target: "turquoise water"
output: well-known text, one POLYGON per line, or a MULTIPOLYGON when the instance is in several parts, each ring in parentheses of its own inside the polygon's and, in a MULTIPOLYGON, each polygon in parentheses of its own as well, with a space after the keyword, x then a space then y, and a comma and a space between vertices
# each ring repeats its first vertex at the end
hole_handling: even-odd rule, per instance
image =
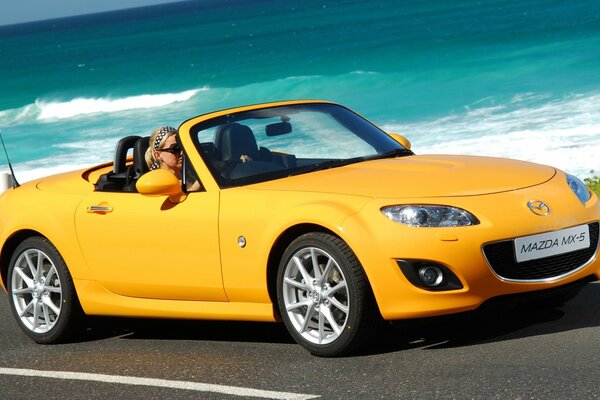
POLYGON ((319 98, 343 103, 388 130, 405 134, 412 142, 416 153, 463 153, 510 157, 550 164, 585 177, 600 171, 600 1, 588 0, 576 2, 544 0, 500 1, 362 1, 199 0, 118 12, 0 27, 0 128, 20 180, 110 160, 116 139, 127 134, 149 134, 157 125, 177 125, 191 116, 226 107, 277 100, 319 98))

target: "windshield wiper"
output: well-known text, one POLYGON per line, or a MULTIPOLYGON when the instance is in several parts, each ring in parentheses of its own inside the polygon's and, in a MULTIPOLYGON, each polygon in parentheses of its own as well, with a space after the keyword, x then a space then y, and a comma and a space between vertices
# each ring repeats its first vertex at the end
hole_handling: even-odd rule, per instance
POLYGON ((365 158, 361 157, 356 157, 358 158, 344 159, 335 159, 323 161, 308 165, 307 166, 299 167, 292 171, 290 175, 296 175, 315 171, 328 169, 332 168, 346 165, 361 161, 365 158))
POLYGON ((390 151, 375 155, 370 157, 366 157, 365 160, 372 160, 388 158, 402 157, 412 155, 415 153, 408 149, 403 148, 399 148, 390 151))
POLYGON ((365 161, 403 156, 414 155, 413 151, 402 148, 400 149, 396 149, 383 153, 370 156, 363 156, 345 159, 334 159, 322 161, 302 167, 298 167, 291 172, 290 175, 296 175, 315 171, 328 169, 365 161))

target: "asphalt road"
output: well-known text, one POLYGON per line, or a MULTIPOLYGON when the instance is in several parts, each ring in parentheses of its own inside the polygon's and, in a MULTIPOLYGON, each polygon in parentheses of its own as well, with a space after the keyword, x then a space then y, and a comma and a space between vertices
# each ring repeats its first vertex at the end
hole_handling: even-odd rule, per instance
POLYGON ((85 334, 79 342, 61 345, 36 345, 19 330, 10 312, 6 294, 0 294, 0 399, 195 399, 293 398, 352 399, 592 399, 600 397, 600 283, 591 283, 575 298, 561 307, 542 310, 512 308, 467 314, 422 322, 398 329, 388 339, 373 338, 375 345, 367 354, 347 358, 325 359, 312 356, 294 343, 280 324, 207 322, 203 321, 168 321, 95 318, 96 328, 85 334), (61 376, 65 372, 90 374, 61 376))

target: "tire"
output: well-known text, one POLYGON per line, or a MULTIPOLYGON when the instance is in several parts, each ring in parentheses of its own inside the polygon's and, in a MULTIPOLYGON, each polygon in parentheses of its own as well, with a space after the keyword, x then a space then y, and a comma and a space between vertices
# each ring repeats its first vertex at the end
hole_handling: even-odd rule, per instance
POLYGON ((74 287, 70 274, 64 261, 56 249, 47 239, 40 237, 30 237, 19 244, 11 258, 8 273, 8 298, 13 313, 21 329, 34 341, 41 344, 48 344, 64 342, 69 339, 78 331, 83 314, 74 287))
POLYGON ((291 336, 301 345, 314 355, 328 357, 347 355, 363 348, 380 319, 370 287, 362 267, 354 254, 347 244, 337 237, 326 233, 313 232, 302 235, 291 243, 282 256, 277 277, 277 297, 280 314, 291 336))

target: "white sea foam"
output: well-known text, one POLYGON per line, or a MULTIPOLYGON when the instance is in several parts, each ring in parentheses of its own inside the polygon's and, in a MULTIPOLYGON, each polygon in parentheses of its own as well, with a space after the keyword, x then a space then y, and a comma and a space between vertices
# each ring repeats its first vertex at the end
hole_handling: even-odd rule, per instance
POLYGON ((38 99, 33 103, 20 108, 0 111, 0 126, 7 127, 19 125, 49 122, 100 113, 109 113, 163 107, 177 103, 181 103, 191 100, 198 92, 210 91, 206 86, 198 89, 192 89, 176 93, 154 94, 146 94, 120 98, 103 97, 99 98, 77 98, 65 101, 53 101, 42 99, 38 99))
MULTIPOLYGON (((17 180, 20 184, 39 178, 65 172, 83 169, 98 164, 108 161, 112 158, 112 153, 109 157, 106 151, 101 151, 97 153, 93 153, 89 152, 73 152, 73 155, 61 163, 57 163, 56 157, 50 157, 43 159, 13 164, 13 169, 17 180)), ((5 165, 0 168, 0 172, 9 172, 8 167, 5 165)))
MULTIPOLYGON (((19 183, 23 183, 43 177, 70 171, 79 170, 107 162, 112 160, 114 156, 114 150, 119 137, 114 137, 105 139, 92 139, 56 144, 52 145, 53 151, 47 151, 50 153, 59 150, 63 154, 68 152, 68 158, 63 155, 58 156, 54 155, 39 159, 29 161, 14 163, 13 168, 16 178, 19 183)), ((8 173, 9 169, 5 162, 0 161, 0 173, 8 173)))
POLYGON ((506 157, 552 165, 571 173, 586 177, 600 173, 600 94, 595 93, 540 103, 544 96, 517 95, 510 104, 476 109, 466 109, 464 113, 456 114, 437 119, 406 124, 386 124, 383 129, 403 134, 411 140, 415 152, 420 154, 429 153, 470 154, 506 157))
POLYGON ((96 113, 108 113, 121 111, 162 107, 175 103, 189 100, 200 91, 209 90, 206 88, 189 90, 178 93, 143 95, 112 99, 110 98, 78 98, 65 102, 47 102, 43 100, 37 100, 36 105, 40 111, 38 118, 40 120, 71 118, 75 116, 96 113))
POLYGON ((11 109, 0 111, 0 126, 4 127, 8 127, 13 126, 24 123, 29 123, 36 120, 39 113, 38 107, 34 104, 30 104, 23 107, 15 109, 11 109))

